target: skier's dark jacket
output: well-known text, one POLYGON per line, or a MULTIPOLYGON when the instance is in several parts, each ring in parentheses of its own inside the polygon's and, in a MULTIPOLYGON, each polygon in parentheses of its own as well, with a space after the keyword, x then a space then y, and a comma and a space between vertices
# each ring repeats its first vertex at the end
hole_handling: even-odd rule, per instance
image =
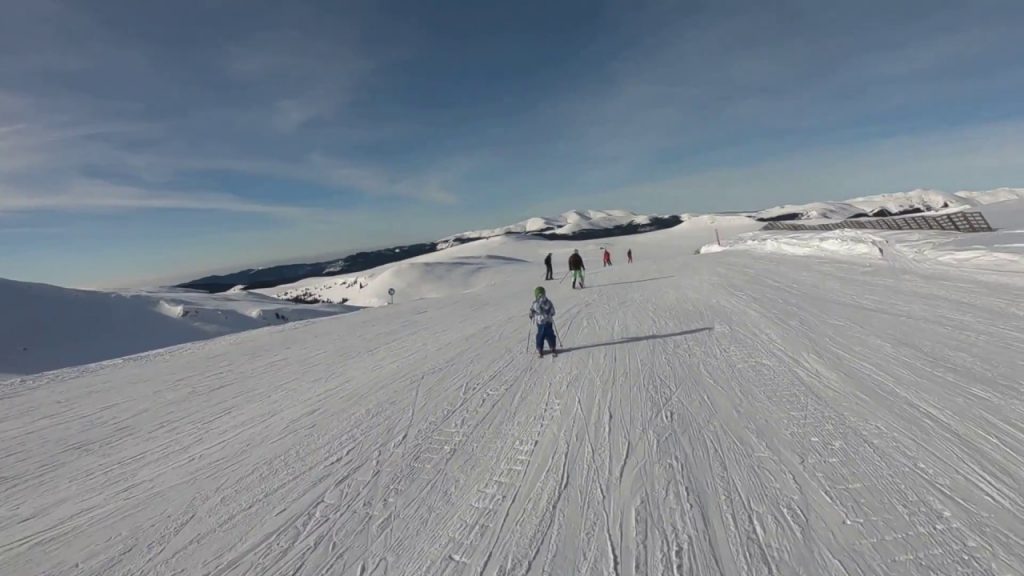
POLYGON ((570 271, 581 270, 585 270, 585 268, 582 257, 577 253, 573 253, 569 258, 568 262, 568 266, 570 271))
POLYGON ((551 254, 549 254, 545 257, 544 262, 547 267, 551 267, 552 263, 552 259, 551 254))

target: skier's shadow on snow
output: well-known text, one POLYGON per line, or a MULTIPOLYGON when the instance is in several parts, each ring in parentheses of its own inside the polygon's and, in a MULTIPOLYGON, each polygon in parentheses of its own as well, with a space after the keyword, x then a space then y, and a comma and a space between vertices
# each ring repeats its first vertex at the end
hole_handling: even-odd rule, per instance
POLYGON ((674 275, 666 275, 668 276, 657 277, 638 280, 618 282, 603 284, 598 284, 586 287, 589 289, 608 287, 612 286, 633 284, 649 282, 674 278, 674 275))
POLYGON ((671 338, 713 331, 713 327, 703 327, 666 334, 656 334, 645 336, 629 337, 607 342, 564 348, 558 352, 565 353, 576 351, 638 342, 671 338))

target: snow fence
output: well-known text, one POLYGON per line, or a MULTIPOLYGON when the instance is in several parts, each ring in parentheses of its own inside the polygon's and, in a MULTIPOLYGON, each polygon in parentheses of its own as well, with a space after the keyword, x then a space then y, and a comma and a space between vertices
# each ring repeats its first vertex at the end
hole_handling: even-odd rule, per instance
POLYGON ((965 232, 992 232, 992 228, 981 212, 958 212, 950 214, 919 216, 865 219, 849 219, 833 222, 818 224, 803 224, 791 222, 769 222, 762 230, 810 231, 848 229, 909 230, 939 230, 965 232))

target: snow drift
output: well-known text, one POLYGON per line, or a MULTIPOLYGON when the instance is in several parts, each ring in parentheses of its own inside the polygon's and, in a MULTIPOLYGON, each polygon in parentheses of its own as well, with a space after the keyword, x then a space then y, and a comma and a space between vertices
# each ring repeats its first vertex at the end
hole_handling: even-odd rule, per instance
POLYGON ((803 256, 845 256, 878 258, 883 256, 890 243, 876 235, 858 230, 838 230, 823 232, 761 233, 745 235, 724 245, 708 244, 700 249, 701 254, 717 253, 727 250, 741 250, 803 256))

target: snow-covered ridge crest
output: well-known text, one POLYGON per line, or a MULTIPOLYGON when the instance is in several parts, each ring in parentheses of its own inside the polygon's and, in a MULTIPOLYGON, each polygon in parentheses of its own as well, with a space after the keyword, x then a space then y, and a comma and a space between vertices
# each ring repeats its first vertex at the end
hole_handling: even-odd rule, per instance
POLYGON ((970 200, 979 205, 983 205, 1016 200, 1024 200, 1024 188, 1016 188, 1003 187, 995 189, 982 191, 958 191, 955 195, 962 198, 970 200))
POLYGON ((837 220, 861 217, 881 217, 916 213, 943 212, 965 210, 988 204, 1024 198, 1024 189, 1016 188, 1004 188, 982 191, 962 191, 955 193, 949 193, 939 190, 922 188, 904 192, 880 194, 858 197, 839 202, 816 202, 805 204, 780 206, 756 212, 751 216, 760 221, 787 220, 814 220, 818 219, 837 220))
POLYGON ((492 229, 484 229, 464 232, 446 237, 438 241, 439 249, 450 247, 461 242, 510 234, 538 234, 543 233, 568 236, 583 230, 607 229, 630 224, 647 224, 656 216, 640 214, 625 210, 573 210, 554 217, 533 217, 514 224, 492 229))

